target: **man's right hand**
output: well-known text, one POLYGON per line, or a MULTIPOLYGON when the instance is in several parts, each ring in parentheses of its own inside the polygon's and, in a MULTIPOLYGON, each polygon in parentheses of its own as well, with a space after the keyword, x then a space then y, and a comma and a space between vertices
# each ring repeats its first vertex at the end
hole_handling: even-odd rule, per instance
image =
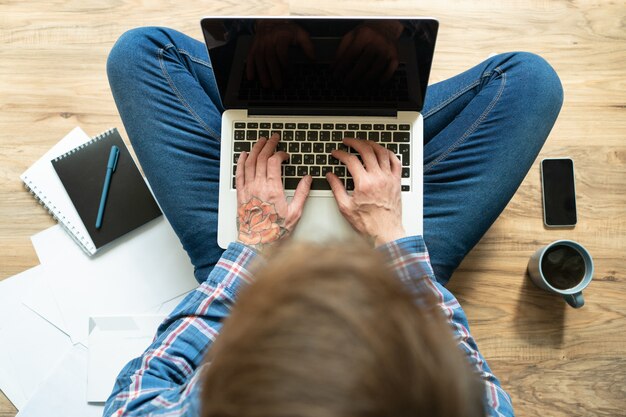
POLYGON ((344 144, 356 150, 361 156, 363 163, 354 155, 340 150, 333 151, 332 155, 345 164, 354 181, 354 190, 351 197, 346 191, 342 183, 336 175, 329 173, 326 177, 331 187, 340 211, 355 230, 373 241, 376 246, 407 236, 402 224, 401 177, 401 164, 397 157, 390 151, 372 141, 355 139, 343 139, 344 144))
POLYGON ((404 29, 403 25, 397 20, 367 20, 344 35, 336 52, 334 67, 335 75, 344 80, 347 86, 358 86, 367 87, 372 83, 383 84, 391 78, 399 65, 398 52, 398 41, 404 29))

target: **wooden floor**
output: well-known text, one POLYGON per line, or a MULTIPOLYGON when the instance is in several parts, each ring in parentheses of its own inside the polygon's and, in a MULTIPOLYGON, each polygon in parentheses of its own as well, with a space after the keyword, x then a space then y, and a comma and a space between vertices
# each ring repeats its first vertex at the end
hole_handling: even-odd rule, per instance
MULTIPOLYGON (((143 25, 167 25, 201 38, 198 22, 201 15, 264 14, 349 14, 428 15, 440 18, 440 32, 431 81, 440 81, 477 63, 493 52, 528 50, 544 56, 560 74, 565 92, 565 102, 558 121, 539 157, 571 156, 576 164, 579 222, 574 230, 548 230, 543 227, 538 163, 534 165, 511 203, 453 277, 450 289, 460 297, 481 350, 511 396, 518 416, 626 416, 626 165, 626 5, 625 1, 557 0, 532 1, 510 0, 501 2, 440 0, 431 2, 397 1, 209 1, 199 2, 119 0, 110 2, 65 0, 31 1, 5 0, 0 2, 0 280, 38 264, 29 236, 55 224, 22 187, 18 176, 76 124, 92 135, 114 126, 123 128, 106 81, 105 59, 116 38, 127 29, 143 25), (534 288, 525 274, 527 260, 536 248, 559 238, 576 239, 590 250, 597 264, 594 280, 585 293, 587 304, 581 311, 569 308, 559 299, 534 288)), ((0 394, 0 416, 14 416, 17 410, 0 394)))

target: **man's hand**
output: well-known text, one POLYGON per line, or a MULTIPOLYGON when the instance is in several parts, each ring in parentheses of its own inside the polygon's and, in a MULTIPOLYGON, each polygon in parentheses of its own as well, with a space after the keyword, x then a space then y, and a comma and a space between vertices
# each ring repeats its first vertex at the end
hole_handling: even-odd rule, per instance
POLYGON ((262 138, 254 145, 250 153, 242 152, 237 162, 236 175, 236 182, 238 209, 237 219, 238 241, 242 243, 253 247, 258 250, 289 235, 301 217, 305 201, 309 193, 312 180, 310 176, 304 177, 298 185, 291 203, 287 202, 282 184, 281 171, 281 163, 289 158, 286 152, 274 152, 279 141, 279 135, 275 133, 269 140, 262 138))
POLYGON ((375 143, 367 140, 351 139, 344 139, 343 143, 354 149, 361 155, 364 165, 360 161, 356 155, 339 150, 332 151, 332 155, 346 165, 354 181, 354 190, 352 197, 348 195, 342 183, 335 174, 329 173, 326 177, 331 187, 340 211, 354 229, 366 237, 372 239, 376 246, 407 236, 402 224, 401 179, 401 164, 397 157, 390 151, 375 143))
POLYGON ((380 21, 367 21, 358 26, 343 37, 336 53, 334 68, 336 76, 344 80, 347 86, 367 86, 371 83, 383 84, 391 78, 399 64, 397 44, 403 30, 403 26, 399 21, 391 20, 382 20, 380 21))
POLYGON ((294 22, 282 19, 274 20, 260 20, 256 28, 256 34, 252 45, 248 53, 246 71, 248 80, 258 79, 263 88, 273 88, 278 89, 282 88, 284 74, 287 70, 288 64, 288 47, 298 45, 310 60, 314 60, 315 54, 313 44, 308 33, 294 22))

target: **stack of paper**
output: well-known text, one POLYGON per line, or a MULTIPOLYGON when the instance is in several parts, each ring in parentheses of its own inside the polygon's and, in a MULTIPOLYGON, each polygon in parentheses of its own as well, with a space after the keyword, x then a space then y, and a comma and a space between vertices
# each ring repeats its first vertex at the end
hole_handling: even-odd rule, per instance
POLYGON ((184 296, 197 286, 189 259, 167 220, 162 216, 117 240, 92 258, 88 257, 62 228, 57 225, 35 235, 32 240, 41 265, 0 282, 0 388, 19 411, 19 416, 98 416, 102 414, 102 404, 111 392, 116 375, 129 360, 141 354, 150 344, 158 326, 184 296))
POLYGON ((32 241, 40 261, 55 279, 46 281, 25 301, 28 306, 45 317, 55 317, 54 324, 70 336, 73 343, 80 343, 87 346, 89 333, 88 318, 92 316, 123 315, 143 313, 157 309, 162 303, 193 289, 197 284, 193 276, 193 268, 177 237, 166 220, 161 217, 118 239, 93 257, 86 257, 60 227, 55 226, 32 237, 32 241))

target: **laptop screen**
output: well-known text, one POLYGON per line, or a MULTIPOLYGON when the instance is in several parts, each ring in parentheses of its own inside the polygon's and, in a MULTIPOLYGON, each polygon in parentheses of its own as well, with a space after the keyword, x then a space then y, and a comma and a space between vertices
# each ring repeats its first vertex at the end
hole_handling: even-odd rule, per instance
POLYGON ((432 62, 438 25, 438 21, 431 19, 366 18, 300 18, 296 17, 274 18, 216 18, 206 17, 201 23, 220 95, 225 109, 274 109, 301 114, 340 113, 349 114, 366 110, 418 111, 422 109, 432 62))

